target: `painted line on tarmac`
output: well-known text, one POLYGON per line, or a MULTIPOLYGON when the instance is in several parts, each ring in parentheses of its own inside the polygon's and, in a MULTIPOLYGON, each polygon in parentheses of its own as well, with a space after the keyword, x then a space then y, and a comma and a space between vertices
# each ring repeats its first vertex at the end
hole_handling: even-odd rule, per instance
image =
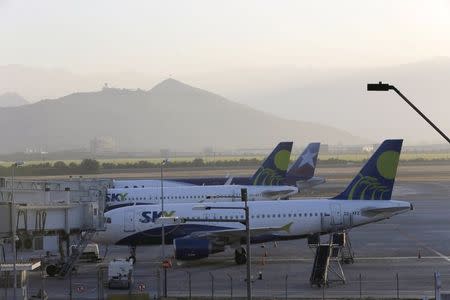
POLYGON ((436 254, 440 257, 448 262, 450 262, 450 259, 448 257, 434 249, 428 246, 425 246, 425 248, 426 248, 430 251, 435 253, 436 254))
MULTIPOLYGON (((418 260, 419 258, 416 256, 404 256, 400 257, 354 257, 355 261, 380 261, 405 260, 418 260)), ((266 262, 282 262, 301 261, 313 261, 313 258, 266 258, 266 262)), ((443 257, 439 255, 440 256, 422 256, 420 259, 439 259, 443 257)))
MULTIPOLYGON (((450 262, 450 259, 446 256, 436 251, 437 256, 421 256, 420 259, 416 256, 400 256, 378 257, 354 257, 355 261, 381 261, 404 260, 416 260, 436 259, 440 259, 444 258, 450 262)), ((265 262, 290 262, 301 261, 308 262, 313 261, 313 258, 294 257, 276 258, 269 258, 265 257, 265 262)), ((198 261, 198 265, 206 264, 210 263, 225 262, 235 262, 231 259, 211 258, 202 262, 198 261)), ((143 264, 157 265, 161 262, 149 261, 139 261, 138 263, 142 265, 143 264)), ((252 263, 259 263, 262 259, 252 259, 252 263)), ((435 252, 431 248, 429 250, 435 252)))
POLYGON ((409 234, 398 228, 396 230, 411 240, 415 241, 416 244, 434 253, 440 257, 441 258, 450 263, 450 261, 449 257, 443 254, 438 251, 427 245, 423 242, 419 241, 416 237, 409 234))

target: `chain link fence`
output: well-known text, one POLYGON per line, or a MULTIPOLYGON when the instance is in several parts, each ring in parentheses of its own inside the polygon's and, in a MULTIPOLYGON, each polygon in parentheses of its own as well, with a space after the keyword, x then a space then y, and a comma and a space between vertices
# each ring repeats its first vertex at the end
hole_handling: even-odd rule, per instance
MULTIPOLYGON (((309 278, 301 277, 295 273, 275 273, 255 270, 252 277, 252 291, 254 299, 299 299, 303 298, 330 299, 365 299, 369 298, 402 299, 415 299, 434 298, 436 281, 433 274, 423 273, 407 274, 387 272, 381 274, 373 275, 369 272, 349 275, 344 282, 330 282, 329 286, 312 287, 309 283, 309 278)), ((94 268, 90 271, 81 274, 74 272, 65 279, 45 276, 39 272, 30 273, 26 286, 27 294, 34 299, 87 299, 128 299, 122 297, 128 295, 140 296, 145 297, 133 299, 161 299, 164 295, 162 270, 153 268, 146 270, 140 270, 133 275, 130 284, 130 288, 121 290, 108 288, 108 279, 107 268, 94 268)), ((212 271, 198 270, 194 268, 183 270, 179 268, 167 270, 167 297, 181 297, 185 299, 194 299, 199 296, 208 299, 243 299, 246 295, 245 271, 240 268, 226 269, 216 269, 212 271)), ((442 273, 440 279, 441 293, 450 293, 450 273, 442 273)), ((11 299, 12 295, 11 287, 5 285, 0 295, 0 299, 11 299)), ((2 276, 2 281, 7 279, 2 276)))

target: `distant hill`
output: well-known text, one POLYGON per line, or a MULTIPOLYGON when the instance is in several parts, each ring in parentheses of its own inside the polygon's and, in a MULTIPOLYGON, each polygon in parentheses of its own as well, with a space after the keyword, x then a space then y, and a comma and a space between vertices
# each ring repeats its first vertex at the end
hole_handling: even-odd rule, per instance
POLYGON ((24 105, 29 103, 27 100, 18 94, 16 93, 3 93, 5 94, 0 94, 0 107, 11 107, 24 105))
POLYGON ((7 153, 24 150, 29 147, 43 147, 48 151, 55 151, 78 148, 82 146, 88 146, 91 139, 97 136, 110 136, 115 139, 118 151, 137 151, 166 149, 175 150, 201 150, 205 147, 212 147, 216 149, 225 149, 271 147, 281 140, 293 140, 299 145, 312 141, 320 141, 326 143, 358 144, 365 141, 346 132, 332 127, 313 123, 286 120, 228 100, 220 96, 182 83, 173 79, 167 79, 148 91, 141 90, 105 89, 97 92, 77 93, 53 100, 45 100, 35 103, 18 107, 0 108, 0 126, 10 129, 0 131, 0 136, 4 141, 0 153, 7 153))
MULTIPOLYGON (((446 143, 443 139, 394 92, 367 92, 366 83, 382 81, 395 85, 412 101, 449 135, 450 133, 450 92, 448 88, 450 81, 450 57, 438 57, 433 59, 387 67, 351 69, 309 70, 305 69, 263 70, 256 75, 241 73, 228 81, 214 79, 214 74, 210 76, 210 83, 202 85, 220 92, 241 103, 245 103, 257 109, 270 112, 283 118, 315 122, 335 126, 359 136, 379 141, 385 138, 405 138, 405 144, 417 144, 446 143), (246 78, 244 86, 241 78, 246 78)), ((193 80, 198 83, 202 80, 193 80)))

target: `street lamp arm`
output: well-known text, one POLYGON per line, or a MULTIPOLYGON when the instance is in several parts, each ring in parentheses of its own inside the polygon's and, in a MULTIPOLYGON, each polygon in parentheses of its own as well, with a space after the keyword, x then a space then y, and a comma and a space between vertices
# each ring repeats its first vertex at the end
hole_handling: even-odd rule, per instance
POLYGON ((381 81, 378 83, 371 83, 367 84, 367 90, 370 91, 386 91, 393 90, 412 108, 431 126, 450 144, 450 138, 443 132, 427 117, 410 101, 394 86, 386 83, 382 83, 381 81))
POLYGON ((409 105, 426 121, 450 144, 450 138, 443 132, 426 116, 410 101, 394 86, 391 86, 394 91, 409 105))

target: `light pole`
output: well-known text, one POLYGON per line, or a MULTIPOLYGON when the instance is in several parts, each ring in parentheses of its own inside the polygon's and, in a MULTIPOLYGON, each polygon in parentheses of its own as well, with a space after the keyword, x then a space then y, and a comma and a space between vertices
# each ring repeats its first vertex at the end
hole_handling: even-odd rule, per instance
MULTIPOLYGON (((167 163, 168 161, 169 160, 165 159, 161 162, 160 166, 161 192, 161 216, 164 217, 164 198, 163 177, 163 168, 167 163)), ((162 222, 161 225, 161 243, 162 249, 161 253, 162 259, 162 263, 164 263, 165 257, 165 233, 164 222, 162 222)), ((164 265, 163 267, 164 271, 163 270, 164 276, 163 274, 164 279, 163 288, 163 297, 167 299, 167 269, 164 265)))
POLYGON ((15 300, 16 298, 17 280, 17 270, 16 266, 17 262, 16 235, 16 215, 15 204, 14 189, 14 185, 15 169, 18 167, 23 165, 25 163, 22 161, 17 161, 12 164, 11 194, 11 225, 12 233, 13 267, 13 299, 15 300))
POLYGON ((367 90, 370 91, 386 91, 393 90, 412 108, 426 121, 450 144, 450 138, 443 132, 427 117, 408 99, 398 90, 395 86, 380 82, 378 83, 367 84, 367 90))
POLYGON ((245 222, 246 228, 246 250, 247 254, 246 267, 246 277, 247 295, 247 299, 250 300, 252 299, 251 280, 251 264, 250 241, 251 243, 250 234, 250 222, 248 202, 247 192, 247 188, 241 188, 241 200, 245 203, 244 207, 240 206, 196 206, 192 209, 199 210, 210 210, 214 209, 237 210, 244 210, 245 214, 245 219, 241 221, 245 222))

